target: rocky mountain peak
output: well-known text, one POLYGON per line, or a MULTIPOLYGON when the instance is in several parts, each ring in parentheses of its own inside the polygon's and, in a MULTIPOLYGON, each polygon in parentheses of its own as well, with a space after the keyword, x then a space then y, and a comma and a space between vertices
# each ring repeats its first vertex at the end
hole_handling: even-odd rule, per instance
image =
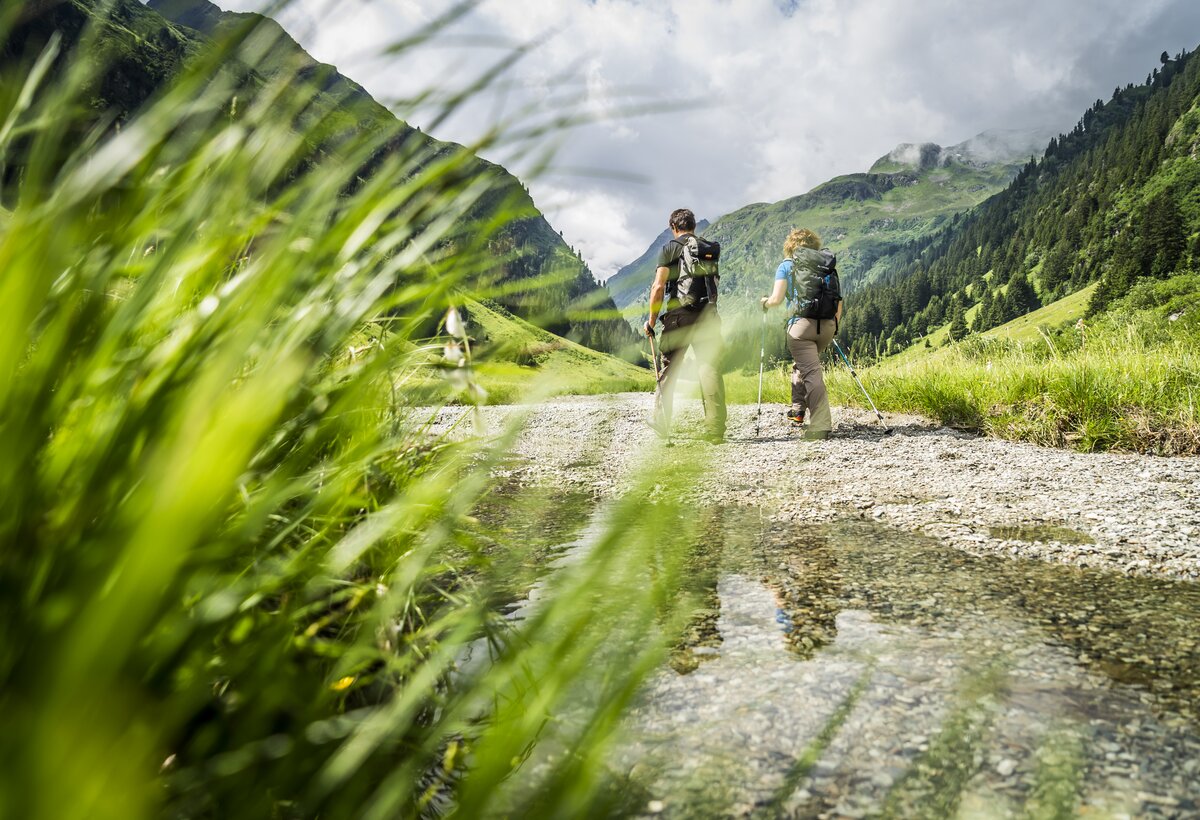
POLYGON ((884 170, 897 170, 896 166, 918 170, 926 170, 945 164, 945 150, 940 146, 934 143, 902 143, 876 162, 871 168, 872 172, 884 170))
POLYGON ((1040 157, 1055 132, 1045 129, 995 129, 986 131, 953 146, 943 147, 933 143, 903 143, 875 162, 870 171, 874 173, 885 173, 908 169, 923 171, 956 163, 977 168, 985 168, 997 165, 1022 165, 1032 157, 1040 157))

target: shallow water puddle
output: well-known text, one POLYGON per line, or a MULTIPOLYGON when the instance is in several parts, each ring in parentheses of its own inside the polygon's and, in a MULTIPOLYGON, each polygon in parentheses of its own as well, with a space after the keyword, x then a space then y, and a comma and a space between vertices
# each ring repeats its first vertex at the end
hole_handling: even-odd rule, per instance
POLYGON ((1095 540, 1086 534, 1069 528, 1051 525, 1015 525, 991 527, 989 531, 991 536, 998 539, 1012 539, 1030 542, 1047 541, 1054 541, 1065 544, 1084 545, 1095 545, 1095 540))
POLYGON ((706 544, 717 560, 709 614, 690 637, 692 662, 666 669, 650 681, 612 763, 649 812, 677 816, 1059 816, 1066 815, 1183 817, 1200 815, 1200 725, 1196 713, 1200 684, 1200 587, 1029 562, 971 557, 927 539, 868 524, 835 525, 809 534, 764 526, 756 512, 726 511, 715 522, 706 544))

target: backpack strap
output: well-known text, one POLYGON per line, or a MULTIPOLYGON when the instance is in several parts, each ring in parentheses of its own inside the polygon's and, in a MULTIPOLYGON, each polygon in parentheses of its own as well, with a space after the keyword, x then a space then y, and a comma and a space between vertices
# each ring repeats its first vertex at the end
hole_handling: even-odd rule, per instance
POLYGON ((675 261, 679 261, 682 259, 682 255, 686 250, 686 243, 681 241, 678 237, 673 237, 667 244, 677 244, 681 249, 681 253, 680 258, 675 261))

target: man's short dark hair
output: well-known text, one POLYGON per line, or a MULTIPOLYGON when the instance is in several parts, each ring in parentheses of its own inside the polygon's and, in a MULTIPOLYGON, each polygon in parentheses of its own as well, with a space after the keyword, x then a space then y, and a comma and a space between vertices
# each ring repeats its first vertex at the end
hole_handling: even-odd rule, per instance
POLYGON ((671 213, 669 223, 670 227, 678 231, 693 231, 696 226, 696 220, 693 213, 690 209, 683 208, 675 210, 671 213))

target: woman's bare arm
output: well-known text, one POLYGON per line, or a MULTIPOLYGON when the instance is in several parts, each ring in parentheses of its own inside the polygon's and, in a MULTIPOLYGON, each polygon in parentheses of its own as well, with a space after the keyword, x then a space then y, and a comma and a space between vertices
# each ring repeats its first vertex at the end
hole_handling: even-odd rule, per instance
POLYGON ((779 279, 774 281, 774 287, 772 293, 769 297, 762 297, 761 301, 764 309, 776 306, 784 302, 786 294, 787 282, 785 279, 779 279))

